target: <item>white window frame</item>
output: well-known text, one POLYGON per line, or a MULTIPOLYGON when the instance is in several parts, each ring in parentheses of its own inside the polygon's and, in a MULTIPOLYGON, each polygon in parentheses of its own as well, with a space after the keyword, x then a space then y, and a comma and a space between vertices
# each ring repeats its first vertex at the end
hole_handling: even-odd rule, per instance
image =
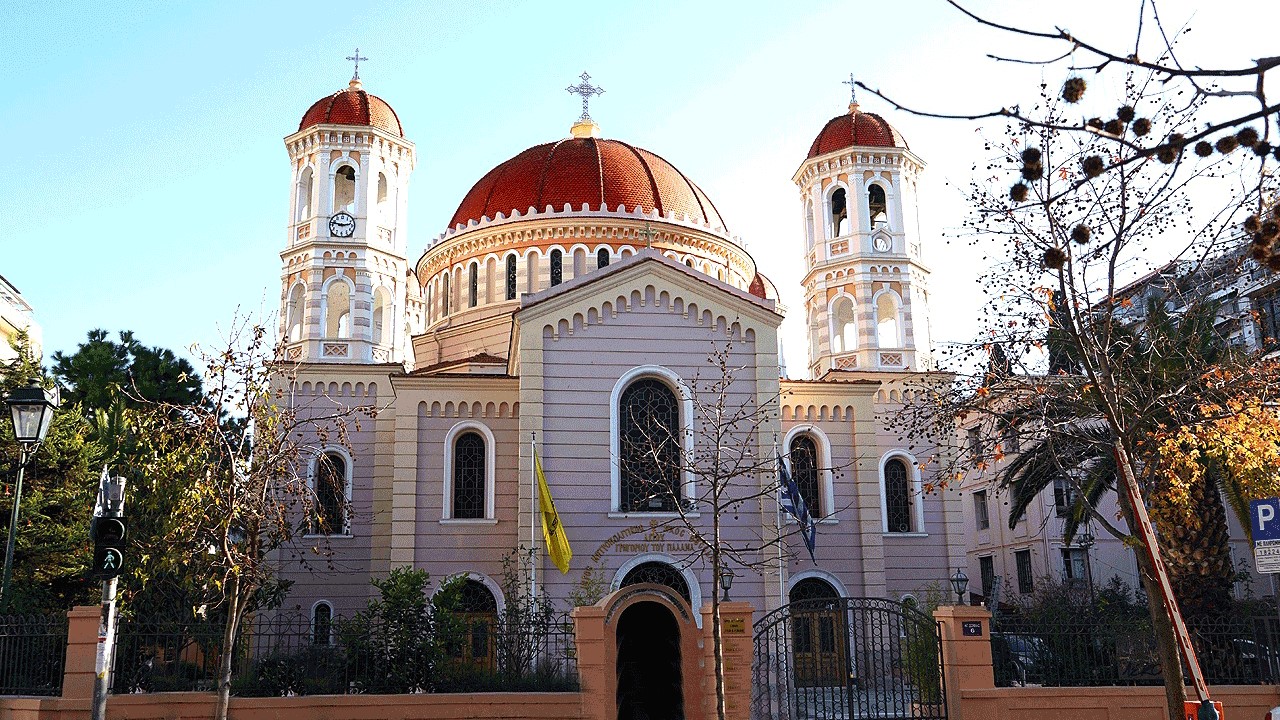
MULTIPOLYGON (((620 509, 621 458, 619 405, 622 393, 634 381, 648 377, 661 380, 676 394, 680 407, 680 420, 681 450, 683 458, 693 457, 693 424, 694 416, 691 392, 679 375, 665 367, 657 365, 636 366, 624 373, 614 385, 610 398, 610 444, 611 458, 610 517, 631 518, 665 518, 680 517, 678 512, 646 512, 624 511, 620 509)), ((681 484, 685 501, 696 498, 696 488, 694 475, 686 469, 682 473, 681 484)), ((698 517, 696 507, 693 512, 685 512, 684 517, 698 517)))
MULTIPOLYGON (((813 439, 818 452, 819 478, 819 501, 823 510, 832 511, 820 516, 811 512, 815 521, 825 524, 837 524, 838 520, 835 515, 834 488, 830 441, 822 429, 812 424, 801 424, 790 429, 785 436, 782 446, 785 450, 788 471, 790 472, 790 450, 792 440, 799 435, 808 435, 813 439)), ((785 522, 797 522, 789 513, 783 513, 785 522)))
POLYGON ((846 588, 842 581, 836 576, 830 572, 820 569, 809 569, 794 574, 789 577, 787 585, 787 601, 790 602, 790 594, 794 587, 800 582, 809 578, 815 578, 829 583, 836 591, 839 597, 847 597, 849 596, 846 588))
POLYGON ((831 241, 843 237, 855 235, 855 228, 852 223, 853 217, 850 207, 851 189, 843 182, 837 181, 832 183, 823 194, 823 226, 826 232, 825 241, 831 241), (838 226, 833 222, 832 211, 834 194, 839 189, 844 189, 846 196, 846 216, 849 220, 850 234, 843 236, 838 234, 838 226))
POLYGON ((320 605, 324 605, 329 608, 330 618, 329 636, 324 646, 329 647, 333 646, 335 638, 334 631, 334 626, 336 617, 333 605, 328 599, 320 599, 313 603, 309 615, 309 625, 310 629, 309 636, 310 645, 314 645, 315 631, 316 611, 320 605))
POLYGON ((492 431, 485 424, 469 420, 456 423, 445 435, 443 458, 443 495, 441 523, 448 524, 497 524, 494 513, 495 497, 495 443, 492 431), (479 432, 485 440, 485 509, 483 518, 454 518, 452 514, 454 459, 454 450, 456 439, 462 434, 469 431, 479 432))
POLYGON ((690 595, 691 614, 694 618, 698 628, 702 628, 702 594, 700 582, 690 568, 668 555, 660 553, 644 553, 636 556, 625 562, 615 574, 610 586, 611 593, 621 588, 621 583, 628 573, 637 566, 649 562, 659 562, 668 565, 681 574, 685 581, 690 595))
POLYGON ((896 230, 894 221, 896 198, 890 185, 885 182, 883 178, 874 177, 864 180, 861 198, 859 204, 860 216, 864 215, 865 225, 868 231, 875 231, 871 221, 869 201, 869 192, 872 185, 878 185, 885 193, 885 212, 887 221, 885 227, 891 233, 896 230))
MULTIPOLYGON (((312 497, 316 497, 316 484, 318 465, 321 458, 327 454, 335 454, 342 457, 345 465, 344 482, 344 492, 343 525, 342 532, 323 534, 306 532, 303 537, 347 538, 352 537, 351 531, 352 509, 351 507, 354 465, 351 455, 346 449, 340 446, 322 446, 312 457, 309 462, 308 473, 308 487, 312 497)), ((306 527, 310 528, 310 518, 306 527)))
POLYGON ((346 154, 331 162, 329 170, 329 217, 340 211, 336 205, 336 174, 342 166, 350 166, 354 172, 353 207, 351 213, 355 218, 362 215, 360 186, 362 173, 358 162, 346 154))
POLYGON ((876 346, 878 350, 903 350, 907 348, 906 331, 904 317, 904 300, 897 292, 886 287, 874 293, 871 302, 871 308, 876 346), (879 326, 879 301, 881 296, 890 295, 895 303, 896 310, 897 346, 884 346, 881 341, 879 326))
POLYGON ((924 499, 922 478, 916 459, 912 454, 900 449, 887 451, 880 459, 878 467, 882 529, 883 535, 887 537, 927 537, 928 533, 924 522, 924 499), (910 532, 889 532, 885 469, 888 462, 893 459, 901 460, 907 466, 909 486, 908 497, 917 499, 912 505, 912 528, 910 532))

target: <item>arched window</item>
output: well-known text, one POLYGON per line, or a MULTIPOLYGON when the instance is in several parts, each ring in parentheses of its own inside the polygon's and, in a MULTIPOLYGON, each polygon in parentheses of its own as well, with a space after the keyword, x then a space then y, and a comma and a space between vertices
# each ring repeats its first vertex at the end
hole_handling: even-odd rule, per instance
POLYGON ((442 307, 442 315, 447 316, 450 312, 450 300, 451 296, 450 289, 450 276, 448 270, 443 274, 441 297, 442 307))
POLYGON ((820 351, 820 325, 818 315, 818 309, 816 304, 809 306, 809 318, 810 362, 816 362, 820 351))
POLYGON ((327 646, 332 644, 333 640, 332 627, 333 613, 331 605, 325 601, 317 602, 312 610, 311 626, 312 632, 312 644, 318 646, 327 646))
POLYGON ((485 290, 484 297, 486 305, 494 301, 494 296, 496 277, 497 259, 493 257, 486 258, 484 284, 485 290))
POLYGON ((832 305, 831 316, 831 340, 833 353, 850 352, 857 349, 857 330, 854 306, 851 298, 847 296, 839 296, 832 305))
POLYGON ((789 592, 789 602, 794 603, 811 603, 816 606, 826 608, 830 602, 839 598, 839 593, 828 581, 815 577, 807 577, 796 582, 789 592))
POLYGON ((630 384, 621 394, 618 411, 619 428, 620 510, 627 512, 673 511, 680 496, 680 407, 675 393, 664 382, 652 377, 643 377, 630 384))
POLYGON ((656 561, 648 561, 640 564, 630 570, 624 577, 620 583, 620 587, 646 583, 652 583, 669 587, 681 596, 687 602, 692 603, 688 584, 680 571, 667 563, 656 561))
POLYGON ((299 178, 297 189, 296 207, 297 211, 296 217, 296 221, 300 222, 311 217, 312 213, 313 175, 313 170, 308 166, 302 172, 299 178))
POLYGON ((792 478, 796 484, 805 503, 812 517, 819 518, 827 514, 828 509, 821 507, 819 479, 819 457, 817 447, 812 437, 805 434, 795 435, 791 441, 789 451, 792 478))
POLYGON ((847 199, 847 194, 844 188, 840 186, 830 195, 830 228, 832 232, 832 237, 839 237, 847 234, 849 230, 847 199))
POLYGON ((898 458, 892 458, 885 463, 883 472, 885 512, 887 521, 887 533, 912 533, 912 511, 910 499, 910 486, 909 471, 905 462, 898 458))
POLYGON ((303 329, 305 304, 305 292, 302 284, 296 284, 290 292, 287 307, 287 334, 289 342, 298 342, 301 338, 303 329))
POLYGON ((451 656, 468 665, 481 669, 492 670, 495 665, 495 645, 494 638, 498 623, 497 604, 494 595, 484 584, 473 579, 465 579, 459 588, 455 606, 453 610, 460 631, 456 641, 449 642, 447 649, 451 656))
POLYGON ((610 262, 610 254, 608 248, 602 248, 597 251, 596 255, 597 269, 601 269, 608 266, 610 262))
POLYGON ((585 274, 585 267, 587 255, 585 249, 579 248, 573 252, 573 278, 580 277, 585 274))
POLYGON ((334 280, 328 287, 325 296, 325 336, 329 338, 346 338, 350 336, 350 323, 351 293, 350 286, 344 280, 334 280))
POLYGON ((459 519, 476 519, 485 517, 486 503, 486 480, 487 476, 485 439, 479 432, 467 431, 459 435, 454 442, 453 455, 452 496, 452 517, 459 519))
POLYGON ((385 329, 389 316, 390 295, 385 288, 380 287, 374 292, 371 325, 371 339, 374 344, 383 344, 385 335, 385 329))
POLYGON ((506 262, 505 285, 505 300, 513 300, 516 298, 517 272, 517 259, 516 255, 512 254, 507 256, 506 262))
POLYGON ((334 213, 344 211, 351 214, 355 214, 356 176, 355 169, 349 165, 342 165, 337 169, 334 179, 334 213))
POLYGON ((468 290, 468 307, 475 308, 478 302, 478 263, 474 261, 469 265, 468 290))
POLYGON ((898 314, 898 304, 894 295, 886 291, 878 297, 876 301, 877 343, 879 348, 898 348, 902 347, 898 314))
POLYGON ((563 275, 563 254, 559 249, 550 251, 550 286, 556 286, 561 284, 563 275))
POLYGON ((868 189, 868 206, 870 222, 873 229, 887 225, 888 221, 886 197, 883 187, 877 184, 872 184, 868 189))
POLYGON ((806 250, 812 250, 815 240, 813 209, 812 201, 806 201, 804 209, 805 219, 805 224, 806 250))
POLYGON ((377 212, 380 223, 384 225, 390 225, 388 198, 388 183, 386 175, 379 171, 376 194, 377 212))
POLYGON ((335 452, 324 452, 316 459, 312 476, 313 505, 310 534, 331 535, 345 534, 347 530, 346 519, 349 470, 347 460, 342 454, 335 452))

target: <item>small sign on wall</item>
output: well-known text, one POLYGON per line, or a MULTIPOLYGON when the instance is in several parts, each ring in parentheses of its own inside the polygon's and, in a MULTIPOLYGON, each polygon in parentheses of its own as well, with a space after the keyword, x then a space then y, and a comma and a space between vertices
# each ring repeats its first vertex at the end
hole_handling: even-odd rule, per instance
POLYGON ((978 637, 982 636, 982 623, 979 621, 964 621, 962 624, 962 635, 966 637, 978 637))
POLYGON ((743 618, 726 618, 722 620, 722 633, 745 634, 745 622, 743 618))

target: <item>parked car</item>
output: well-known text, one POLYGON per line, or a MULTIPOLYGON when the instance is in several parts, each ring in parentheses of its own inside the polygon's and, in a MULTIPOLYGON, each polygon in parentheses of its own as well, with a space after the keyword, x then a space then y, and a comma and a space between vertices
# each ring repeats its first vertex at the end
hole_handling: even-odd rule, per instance
POLYGON ((1047 652, 1041 638, 1026 634, 993 632, 991 636, 994 667, 998 683, 1002 679, 1008 682, 1015 682, 1020 685, 1037 684, 1043 681, 1043 663, 1047 652))

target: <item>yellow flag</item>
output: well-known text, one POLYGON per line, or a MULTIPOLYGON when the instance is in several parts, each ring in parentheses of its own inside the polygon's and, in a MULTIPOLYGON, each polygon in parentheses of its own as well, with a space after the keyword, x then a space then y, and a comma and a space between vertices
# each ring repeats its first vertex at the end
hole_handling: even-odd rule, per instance
POLYGON ((548 554, 558 569, 563 573, 568 573, 572 551, 552 499, 540 460, 535 448, 534 456, 543 534, 548 554))

